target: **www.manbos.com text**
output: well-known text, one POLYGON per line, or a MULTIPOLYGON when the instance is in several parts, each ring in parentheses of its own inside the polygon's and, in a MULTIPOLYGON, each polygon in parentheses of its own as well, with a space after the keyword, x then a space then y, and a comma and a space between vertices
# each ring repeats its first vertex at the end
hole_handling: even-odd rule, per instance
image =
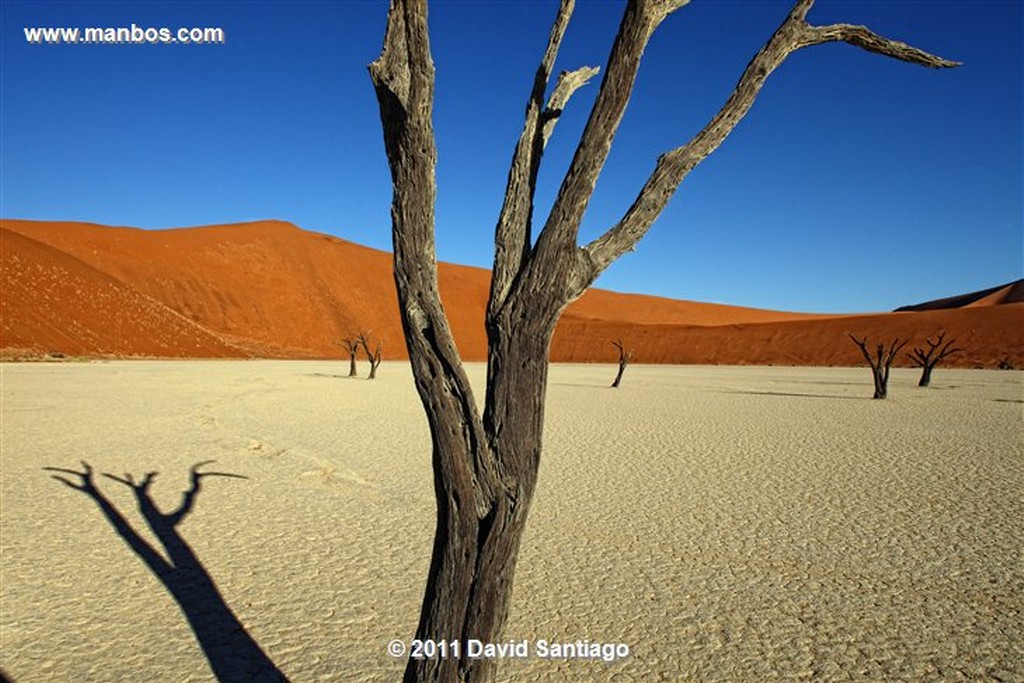
POLYGON ((133 23, 129 26, 111 27, 27 27, 23 29, 26 42, 33 44, 56 45, 113 44, 137 45, 154 44, 179 44, 183 45, 222 44, 226 42, 226 35, 224 29, 219 27, 185 27, 174 29, 166 27, 142 27, 133 23))

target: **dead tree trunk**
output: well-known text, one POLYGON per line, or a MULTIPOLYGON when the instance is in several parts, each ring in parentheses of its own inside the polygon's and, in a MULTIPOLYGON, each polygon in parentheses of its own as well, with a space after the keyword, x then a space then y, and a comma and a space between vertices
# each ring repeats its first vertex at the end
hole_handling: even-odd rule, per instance
POLYGON ((358 344, 362 346, 370 366, 370 371, 368 377, 369 380, 375 379, 377 369, 382 361, 382 342, 378 341, 373 352, 371 352, 368 339, 368 333, 361 333, 358 337, 358 344))
MULTIPOLYGON (((725 105, 691 141, 662 155, 650 177, 622 219, 586 246, 579 246, 577 232, 630 96, 645 45, 660 23, 688 0, 633 0, 627 4, 589 120, 546 222, 534 240, 532 214, 537 175, 545 146, 571 95, 599 71, 588 67, 562 73, 545 101, 555 59, 575 3, 562 0, 527 102, 525 123, 512 157, 504 201, 495 232, 495 260, 486 317, 488 356, 486 398, 480 415, 438 293, 434 227, 436 145, 432 125, 434 70, 428 37, 426 0, 391 0, 382 54, 369 66, 381 113, 385 146, 393 181, 392 226, 395 283, 414 380, 430 426, 437 516, 433 552, 416 638, 444 641, 475 639, 497 643, 506 620, 519 545, 534 490, 541 451, 548 352, 554 327, 566 306, 581 295, 614 260, 636 246, 687 174, 713 152, 746 114, 770 73, 799 48, 841 40, 881 54, 932 67, 956 66, 952 63, 853 25, 812 26, 804 20, 813 1, 800 0, 777 31, 751 61, 725 105)), ((409 659, 406 681, 488 681, 494 679, 496 660, 461 658, 409 659)))
POLYGON ((618 370, 615 378, 611 386, 613 389, 619 387, 622 376, 626 367, 631 359, 632 353, 625 350, 624 346, 621 339, 611 342, 619 351, 618 370))
POLYGON ((952 339, 943 346, 943 342, 946 332, 940 332, 934 342, 930 337, 925 341, 929 347, 926 353, 921 347, 916 348, 909 355, 914 362, 923 370, 918 385, 920 387, 926 387, 930 385, 932 371, 936 365, 946 357, 963 349, 952 347, 956 341, 952 339))
POLYGON ((350 364, 349 377, 353 377, 357 376, 356 358, 360 345, 358 337, 356 338, 347 337, 342 340, 342 345, 349 355, 350 364))
POLYGON ((850 338, 854 341, 871 367, 874 383, 874 399, 885 399, 887 395, 887 386, 890 374, 891 365, 898 352, 909 340, 900 341, 898 338, 894 339, 887 351, 883 343, 878 343, 874 358, 867 349, 867 339, 860 340, 849 333, 850 338))

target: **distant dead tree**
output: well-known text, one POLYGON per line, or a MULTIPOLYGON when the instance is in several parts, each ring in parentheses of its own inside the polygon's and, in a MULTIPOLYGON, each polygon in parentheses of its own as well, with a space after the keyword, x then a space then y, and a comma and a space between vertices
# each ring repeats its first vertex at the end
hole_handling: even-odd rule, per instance
POLYGON ((956 340, 952 339, 943 344, 946 331, 940 332, 934 342, 930 337, 926 341, 928 348, 927 352, 918 346, 909 355, 916 365, 922 368, 922 373, 918 385, 920 387, 929 387, 932 371, 937 364, 947 357, 963 349, 952 347, 956 340))
POLYGON ((375 379, 377 369, 382 361, 382 341, 378 340, 374 351, 370 351, 369 333, 360 333, 357 340, 359 345, 361 345, 365 353, 370 364, 370 371, 368 379, 375 379))
POLYGON ((907 344, 909 340, 900 340, 896 337, 886 351, 884 343, 878 342, 874 357, 868 352, 866 336, 863 340, 857 339, 851 332, 848 335, 859 348, 871 367, 874 381, 874 399, 885 399, 887 395, 887 386, 890 374, 891 365, 900 349, 907 344))
MULTIPOLYGON (((769 76, 794 52, 817 45, 842 41, 874 53, 929 67, 954 67, 954 63, 853 24, 813 25, 806 20, 814 0, 798 0, 778 28, 748 64, 727 101, 690 140, 660 156, 631 206, 597 238, 582 246, 578 240, 582 221, 628 104, 647 43, 660 24, 689 0, 630 0, 625 7, 588 120, 547 217, 534 216, 536 186, 545 147, 571 96, 599 72, 591 66, 562 73, 550 88, 555 61, 575 3, 561 0, 526 102, 524 125, 512 156, 503 205, 497 220, 491 284, 485 317, 488 345, 486 394, 481 414, 439 294, 435 228, 437 147, 433 127, 435 69, 430 47, 426 0, 390 0, 382 54, 368 67, 378 102, 393 190, 391 211, 395 285, 414 382, 430 427, 437 518, 431 561, 415 637, 420 640, 498 643, 509 612, 517 556, 536 484, 541 453, 549 350, 555 326, 568 304, 580 297, 609 265, 637 246, 688 174, 718 148, 750 110, 769 76)), ((405 681, 493 681, 498 660, 490 658, 409 658, 405 681)), ((481 90, 501 85, 478 83, 481 90)))
POLYGON ((632 357, 632 352, 625 350, 622 340, 620 339, 610 342, 619 350, 618 369, 617 374, 611 386, 613 388, 618 388, 625 369, 632 357))
POLYGON ((360 346, 360 342, 358 337, 347 337, 342 339, 341 344, 344 349, 349 353, 350 369, 348 376, 351 377, 357 376, 356 356, 360 346))

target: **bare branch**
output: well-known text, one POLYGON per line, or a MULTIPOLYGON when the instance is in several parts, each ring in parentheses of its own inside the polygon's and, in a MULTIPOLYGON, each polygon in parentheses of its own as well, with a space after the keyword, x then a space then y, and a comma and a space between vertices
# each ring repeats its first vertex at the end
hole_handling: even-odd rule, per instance
POLYGON ((547 257, 555 259, 569 247, 575 248, 575 242, 582 219, 630 98, 642 57, 650 37, 663 20, 686 3, 678 0, 655 2, 631 0, 626 8, 608 60, 606 72, 579 144, 539 239, 536 249, 547 257))
POLYGON ((861 339, 856 338, 852 333, 848 333, 848 335, 858 347, 861 350, 862 354, 872 367, 874 366, 874 362, 866 348, 867 338, 861 339))
MULTIPOLYGON (((891 365, 897 354, 909 341, 909 339, 902 341, 895 337, 886 356, 886 366, 891 365)), ((879 349, 881 349, 883 345, 879 344, 879 349)))
POLYGON ((391 0, 382 54, 368 67, 377 96, 394 191, 392 205, 393 268, 403 328, 418 393, 431 425, 443 424, 446 415, 461 414, 466 422, 466 432, 438 434, 434 452, 438 469, 454 473, 464 500, 472 500, 477 515, 485 515, 500 485, 497 467, 489 450, 472 389, 464 369, 439 295, 434 227, 436 190, 436 146, 432 124, 434 69, 429 45, 426 0, 391 0))
POLYGON ((351 337, 346 337, 341 340, 340 345, 345 350, 350 354, 354 354, 358 351, 359 347, 359 343, 357 338, 351 337))
POLYGON ((834 24, 826 26, 807 26, 805 32, 810 40, 800 47, 831 42, 844 42, 874 53, 931 68, 953 68, 962 63, 942 58, 902 42, 885 38, 874 33, 864 26, 848 24, 834 24))
POLYGON ((788 21, 805 22, 807 14, 813 5, 815 0, 798 0, 791 11, 787 20, 788 21))
POLYGON ((626 350, 621 338, 611 341, 612 345, 616 347, 619 352, 619 363, 628 363, 632 357, 632 352, 626 350))
POLYGON ((647 231, 690 171, 719 147, 724 140, 749 111, 770 74, 791 54, 802 48, 827 42, 842 41, 890 57, 930 67, 953 67, 959 63, 943 59, 903 43, 878 36, 864 27, 841 24, 822 27, 809 26, 804 19, 814 0, 800 0, 784 22, 747 66, 735 89, 722 108, 702 130, 686 144, 662 155, 634 203, 619 222, 584 248, 581 262, 589 271, 584 279, 587 286, 612 262, 634 247, 647 231))
POLYGON ((543 121, 542 140, 542 146, 546 147, 555 125, 570 98, 577 90, 585 85, 600 72, 600 68, 586 66, 570 72, 564 71, 560 73, 556 86, 549 99, 542 116, 543 121))
POLYGON ((551 30, 546 49, 536 73, 526 110, 524 126, 514 152, 509 171, 504 202, 495 230, 495 255, 488 311, 490 317, 500 308, 510 285, 530 248, 533 201, 538 170, 546 139, 554 125, 554 118, 547 124, 541 125, 545 116, 544 99, 556 57, 573 11, 575 0, 562 0, 551 30))
POLYGON ((957 347, 950 348, 955 340, 952 340, 946 344, 940 352, 936 359, 936 362, 940 361, 948 356, 958 352, 962 352, 964 349, 957 347))
POLYGON ((358 337, 358 343, 361 345, 366 355, 369 362, 374 363, 378 363, 382 353, 382 341, 377 342, 375 351, 371 352, 368 333, 360 333, 358 337))
POLYGON ((946 332, 944 331, 939 333, 934 341, 930 338, 926 339, 926 343, 929 347, 927 352, 919 347, 914 349, 909 355, 914 362, 921 367, 933 367, 945 358, 954 353, 962 351, 962 349, 953 346, 956 340, 952 339, 943 345, 946 332), (937 350, 939 355, 935 355, 937 350))
POLYGON ((434 71, 427 31, 427 9, 425 0, 394 0, 390 7, 384 45, 381 56, 368 67, 377 95, 384 129, 385 147, 395 184, 415 184, 420 190, 414 197, 395 192, 392 204, 393 230, 403 237, 396 244, 396 258, 409 265, 403 272, 426 271, 426 280, 436 280, 436 256, 434 236, 434 216, 436 149, 432 126, 434 71), (405 153, 415 148, 416 154, 405 153))

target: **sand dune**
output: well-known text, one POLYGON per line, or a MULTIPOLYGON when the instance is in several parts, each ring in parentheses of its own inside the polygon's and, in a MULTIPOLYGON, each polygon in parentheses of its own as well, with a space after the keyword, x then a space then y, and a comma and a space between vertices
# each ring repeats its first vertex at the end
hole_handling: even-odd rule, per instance
MULTIPOLYGON (((278 221, 153 231, 79 223, 3 220, 3 299, 0 347, 7 356, 60 354, 96 357, 227 357, 320 358, 340 356, 339 339, 365 329, 384 341, 385 359, 406 357, 389 254, 278 221)), ((634 350, 637 362, 665 363, 774 364, 832 365, 860 363, 846 331, 875 338, 909 337, 915 345, 944 328, 967 352, 947 359, 950 366, 994 367, 1002 363, 1024 368, 1024 306, 1019 283, 916 307, 921 311, 850 316, 771 311, 592 290, 567 309, 550 354, 555 362, 610 361, 615 355, 610 340, 620 337, 634 350)), ((490 273, 478 268, 440 264, 440 287, 462 356, 468 360, 484 360, 486 353, 483 317, 490 273)))
POLYGON ((1024 302, 1024 279, 1003 285, 971 293, 938 299, 919 304, 900 307, 896 311, 922 311, 984 306, 1024 302))
POLYGON ((566 315, 575 318, 644 324, 669 324, 706 326, 816 319, 835 317, 829 315, 776 311, 670 299, 637 294, 625 294, 599 289, 591 289, 567 310, 566 315))
POLYGON ((47 349, 73 355, 93 354, 219 357, 240 355, 240 351, 206 329, 138 290, 64 252, 16 233, 0 229, 3 246, 0 264, 0 333, 5 347, 17 349, 47 349))
MULTIPOLYGON (((847 335, 868 336, 874 341, 890 342, 893 338, 912 339, 907 349, 925 345, 925 339, 943 329, 964 351, 942 362, 947 367, 993 368, 1005 361, 1021 368, 1024 355, 1024 303, 1004 306, 858 316, 844 316, 773 323, 734 324, 725 326, 641 325, 612 322, 600 324, 569 318, 563 320, 553 340, 552 357, 569 357, 578 362, 612 362, 618 351, 609 343, 603 346, 594 344, 595 339, 623 338, 632 350, 636 361, 647 363, 757 365, 812 365, 849 366, 863 364, 862 357, 847 335)), ((908 358, 900 356, 896 365, 912 365, 908 358)))

